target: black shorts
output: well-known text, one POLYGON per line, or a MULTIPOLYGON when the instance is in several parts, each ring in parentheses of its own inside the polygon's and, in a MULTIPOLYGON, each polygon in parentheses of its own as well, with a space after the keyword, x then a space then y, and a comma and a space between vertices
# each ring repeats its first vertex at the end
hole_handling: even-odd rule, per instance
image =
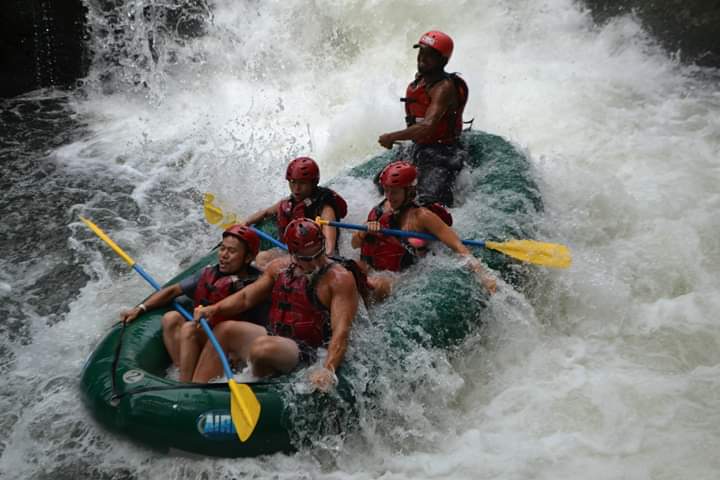
POLYGON ((311 365, 317 361, 318 355, 317 348, 313 347, 302 341, 294 339, 289 335, 283 335, 283 332, 274 331, 274 329, 268 328, 266 333, 270 336, 277 336, 287 338, 293 340, 298 347, 298 364, 295 368, 300 368, 311 365))
POLYGON ((270 301, 260 303, 251 309, 241 314, 238 319, 246 321, 263 327, 267 327, 267 325, 270 309, 270 301))
POLYGON ((456 177, 464 165, 467 152, 458 145, 423 145, 413 144, 399 152, 397 159, 403 159, 411 161, 418 169, 417 200, 421 205, 437 202, 449 207, 454 207, 454 197, 453 193, 456 177))
POLYGON ((301 341, 296 341, 299 350, 298 359, 298 367, 303 367, 308 366, 313 364, 317 361, 318 357, 318 348, 312 347, 301 341))

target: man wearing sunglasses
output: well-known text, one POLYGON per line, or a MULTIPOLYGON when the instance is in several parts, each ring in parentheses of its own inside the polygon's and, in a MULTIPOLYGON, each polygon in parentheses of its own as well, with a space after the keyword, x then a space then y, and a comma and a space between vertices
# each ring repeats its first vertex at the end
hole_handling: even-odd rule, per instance
MULTIPOLYGON (((261 278, 241 291, 213 305, 196 309, 195 318, 205 317, 209 320, 219 315, 223 317, 240 317, 242 313, 265 300, 270 299, 271 305, 267 328, 244 321, 231 321, 220 324, 214 332, 222 347, 232 358, 241 360, 250 365, 253 376, 262 377, 292 372, 296 367, 315 363, 318 358, 318 348, 327 347, 327 354, 322 363, 322 368, 312 370, 310 380, 319 390, 326 391, 337 382, 335 372, 342 362, 347 349, 350 330, 358 308, 359 296, 356 280, 352 272, 327 256, 322 228, 311 220, 305 218, 292 220, 285 231, 284 238, 291 256, 274 260, 268 266, 261 278)), ((193 381, 205 382, 222 373, 219 359, 214 349, 206 347, 203 351, 193 381)))

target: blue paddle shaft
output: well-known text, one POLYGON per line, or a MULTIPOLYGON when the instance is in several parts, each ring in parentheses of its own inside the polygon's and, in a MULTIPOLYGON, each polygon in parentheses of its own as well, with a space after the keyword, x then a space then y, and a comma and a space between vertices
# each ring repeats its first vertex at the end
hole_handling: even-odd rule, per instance
MULTIPOLYGON (((427 240, 438 240, 437 236, 423 232, 417 232, 394 229, 380 229, 378 233, 394 236, 410 238, 419 238, 427 240)), ((337 227, 362 231, 368 231, 367 225, 354 224, 329 221, 329 225, 337 227)), ((481 247, 485 247, 485 241, 469 240, 462 240, 461 242, 466 245, 481 247)))
MULTIPOLYGON (((200 323, 212 345, 215 348, 222 363, 225 374, 228 380, 233 378, 232 372, 224 351, 213 333, 205 318, 201 318, 200 323)), ((134 264, 132 268, 158 291, 162 288, 141 266, 134 264)), ((173 304, 176 310, 182 314, 188 321, 192 321, 193 317, 185 308, 180 305, 177 301, 173 300, 173 304)))
POLYGON ((251 231, 252 230, 261 237, 266 240, 270 242, 274 245, 284 250, 288 250, 287 246, 274 238, 270 235, 258 229, 253 226, 250 226, 251 231))

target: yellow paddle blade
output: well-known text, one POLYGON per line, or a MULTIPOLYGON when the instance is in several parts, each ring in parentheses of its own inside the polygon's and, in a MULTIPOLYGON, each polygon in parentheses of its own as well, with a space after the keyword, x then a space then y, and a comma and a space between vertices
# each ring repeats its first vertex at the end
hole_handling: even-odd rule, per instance
POLYGON ((219 207, 214 204, 215 196, 210 193, 205 193, 204 198, 204 215, 209 224, 217 224, 221 229, 226 229, 233 225, 239 223, 237 215, 233 212, 225 212, 219 207))
POLYGON ((204 198, 204 212, 206 220, 211 224, 217 224, 223 219, 224 215, 223 211, 218 207, 213 204, 215 197, 212 193, 205 193, 204 198))
POLYGON ((135 261, 126 253, 111 239, 107 235, 103 230, 94 223, 88 219, 82 216, 78 217, 101 239, 117 253, 122 259, 128 263, 131 267, 135 265, 135 261))
POLYGON ((235 213, 230 212, 224 220, 221 226, 221 228, 226 229, 233 225, 239 223, 239 222, 235 213))
POLYGON ((250 437, 254 430, 259 418, 261 407, 251 388, 245 384, 239 384, 233 379, 229 379, 228 384, 231 394, 231 417, 239 438, 243 443, 250 437))
POLYGON ((486 247, 500 252, 528 263, 546 266, 556 268, 568 268, 572 262, 571 254, 569 250, 566 246, 558 244, 540 242, 532 240, 511 240, 506 242, 485 242, 486 247))

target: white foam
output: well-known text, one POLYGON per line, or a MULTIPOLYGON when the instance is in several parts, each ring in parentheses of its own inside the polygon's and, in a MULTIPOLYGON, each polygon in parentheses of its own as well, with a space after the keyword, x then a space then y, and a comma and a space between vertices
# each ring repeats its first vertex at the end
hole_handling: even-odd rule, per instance
MULTIPOLYGON (((716 320, 720 258, 720 172, 717 161, 720 150, 720 93, 716 85, 692 79, 691 72, 657 50, 631 16, 594 27, 587 13, 569 0, 537 2, 376 2, 254 3, 215 1, 208 35, 162 51, 157 70, 142 71, 149 87, 134 90, 121 82, 112 96, 95 93, 75 106, 93 134, 54 153, 61 168, 107 171, 138 186, 131 194, 151 226, 122 225, 110 233, 129 245, 147 239, 136 250, 141 263, 164 279, 181 270, 179 259, 196 256, 215 241, 217 232, 202 225, 200 192, 209 191, 241 215, 271 204, 287 191, 281 174, 289 158, 308 153, 320 162, 324 180, 378 152, 377 135, 403 126, 400 98, 414 71, 414 41, 428 28, 442 28, 455 37, 455 54, 448 69, 463 72, 471 90, 467 113, 479 128, 505 136, 529 151, 547 207, 542 233, 572 248, 574 265, 567 271, 538 271, 541 286, 527 298, 515 293, 494 300, 484 340, 469 340, 452 364, 444 365, 442 352, 411 359, 430 384, 413 392, 389 381, 378 408, 397 424, 383 427, 370 413, 330 460, 305 454, 242 461, 170 459, 120 442, 93 424, 81 453, 91 451, 108 472, 118 466, 117 455, 125 455, 138 477, 215 475, 326 478, 644 478, 713 478, 720 467, 717 457, 720 435, 717 407, 720 332, 716 320), (177 193, 171 206, 156 200, 157 192, 177 193), (178 63, 170 64, 168 51, 179 51, 178 63)), ((35 343, 17 350, 12 378, 75 376, 84 358, 123 305, 131 304, 147 292, 142 280, 109 273, 100 258, 85 244, 79 247, 95 277, 81 293, 63 322, 49 328, 40 317, 31 319, 35 343)), ((63 447, 33 437, 32 418, 48 417, 52 426, 67 426, 49 414, 55 409, 86 425, 89 417, 74 407, 44 399, 19 412, 0 463, 0 471, 31 477, 52 466, 63 447)), ((342 192, 351 202, 350 221, 361 222, 376 197, 367 180, 343 180, 342 192)))

